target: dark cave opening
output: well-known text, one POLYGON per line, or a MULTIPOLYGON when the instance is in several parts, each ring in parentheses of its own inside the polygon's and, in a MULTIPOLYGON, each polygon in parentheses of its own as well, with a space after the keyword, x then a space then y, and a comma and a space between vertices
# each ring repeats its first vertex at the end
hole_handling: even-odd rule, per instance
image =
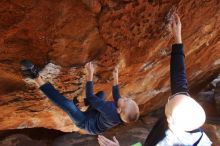
POLYGON ((43 141, 43 142, 48 144, 49 146, 54 140, 55 139, 65 134, 68 134, 66 133, 58 130, 43 128, 25 128, 23 129, 18 129, 6 130, 0 131, 0 141, 1 141, 8 137, 12 135, 21 134, 31 138, 31 139, 36 140, 43 141))

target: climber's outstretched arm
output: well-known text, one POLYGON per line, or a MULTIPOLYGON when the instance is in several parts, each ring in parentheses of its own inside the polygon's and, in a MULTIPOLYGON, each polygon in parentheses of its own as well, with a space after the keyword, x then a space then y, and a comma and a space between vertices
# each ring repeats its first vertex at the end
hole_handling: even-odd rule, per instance
POLYGON ((186 76, 184 60, 184 49, 182 41, 181 30, 181 22, 179 16, 176 14, 174 14, 172 21, 172 32, 175 40, 175 44, 172 45, 172 49, 170 65, 171 86, 171 90, 172 94, 173 95, 180 92, 188 92, 188 88, 186 76))
POLYGON ((113 74, 113 81, 112 94, 115 102, 117 103, 118 99, 121 98, 119 90, 119 86, 118 83, 119 85, 118 78, 118 74, 119 70, 118 72, 118 67, 117 65, 114 69, 113 74))
POLYGON ((85 100, 86 104, 90 105, 92 107, 97 110, 101 112, 103 112, 107 110, 104 103, 106 102, 103 99, 99 98, 95 95, 94 94, 93 85, 93 81, 94 67, 92 63, 90 62, 85 65, 85 66, 87 73, 86 91, 86 96, 85 100))

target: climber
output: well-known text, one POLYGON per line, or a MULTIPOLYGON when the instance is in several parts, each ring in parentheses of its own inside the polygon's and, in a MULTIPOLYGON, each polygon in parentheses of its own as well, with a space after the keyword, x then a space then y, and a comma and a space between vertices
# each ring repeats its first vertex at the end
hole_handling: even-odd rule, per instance
MULTIPOLYGON (((201 127, 204 124, 206 117, 205 113, 202 107, 189 95, 184 62, 184 50, 182 42, 181 31, 181 24, 179 16, 177 14, 173 14, 171 22, 172 26, 172 32, 176 43, 172 45, 172 49, 170 65, 171 85, 171 90, 172 96, 170 96, 166 105, 165 106, 165 113, 156 123, 145 141, 144 146, 172 146, 176 145, 187 146, 210 146, 212 143, 204 132, 201 127)), ((119 143, 115 137, 113 142, 103 136, 98 136, 98 141, 101 146, 119 146, 119 143)))
POLYGON ((90 106, 85 112, 81 112, 74 102, 71 100, 69 100, 62 95, 53 87, 51 83, 45 82, 39 74, 38 68, 28 60, 23 60, 21 63, 21 69, 24 75, 28 77, 33 79, 39 87, 39 88, 54 104, 58 106, 66 112, 71 118, 77 127, 85 130, 88 134, 95 135, 100 134, 105 131, 123 122, 128 123, 132 122, 137 120, 139 116, 139 110, 138 106, 135 101, 129 98, 121 97, 119 93, 118 80, 118 68, 116 67, 113 72, 113 77, 114 81, 112 89, 113 96, 114 102, 106 101, 104 99, 104 95, 105 97, 103 90, 94 95, 93 92, 93 78, 94 68, 92 63, 90 62, 85 65, 87 72, 86 95, 85 102, 90 106))

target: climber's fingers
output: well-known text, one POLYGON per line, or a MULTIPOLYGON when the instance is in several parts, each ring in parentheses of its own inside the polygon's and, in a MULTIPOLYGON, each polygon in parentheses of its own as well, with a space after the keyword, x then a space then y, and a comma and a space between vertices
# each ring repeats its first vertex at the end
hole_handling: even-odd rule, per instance
POLYGON ((174 15, 173 14, 171 21, 172 27, 173 29, 176 28, 176 20, 174 15))
POLYGON ((119 145, 119 143, 115 136, 114 135, 113 139, 115 142, 115 143, 119 145))
POLYGON ((85 106, 84 102, 80 102, 75 105, 80 109, 85 106))
POLYGON ((119 144, 118 141, 116 140, 116 138, 113 138, 114 139, 114 141, 112 141, 106 138, 106 137, 100 135, 98 136, 98 142, 99 142, 100 146, 119 146, 119 144), (116 141, 115 141, 116 140, 116 141))
POLYGON ((175 18, 176 24, 181 24, 180 18, 177 13, 174 14, 175 18))
POLYGON ((98 136, 98 142, 100 145, 101 146, 109 146, 110 145, 109 142, 104 139, 103 136, 98 136))

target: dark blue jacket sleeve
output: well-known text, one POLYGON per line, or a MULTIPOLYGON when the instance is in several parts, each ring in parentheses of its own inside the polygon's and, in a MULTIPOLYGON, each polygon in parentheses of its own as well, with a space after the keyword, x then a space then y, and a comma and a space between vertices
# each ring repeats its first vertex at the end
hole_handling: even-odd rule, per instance
POLYGON ((184 49, 183 44, 174 44, 172 47, 171 59, 170 66, 171 85, 171 89, 172 95, 177 93, 180 92, 188 92, 188 85, 186 77, 185 67, 184 60, 185 56, 184 55, 184 49))
POLYGON ((105 112, 105 101, 95 95, 94 96, 93 89, 93 83, 92 81, 88 81, 86 84, 86 99, 85 99, 87 103, 95 109, 99 111, 100 112, 105 112))
POLYGON ((116 85, 112 87, 112 93, 114 101, 117 103, 118 99, 121 98, 119 90, 119 86, 117 85, 116 85))

